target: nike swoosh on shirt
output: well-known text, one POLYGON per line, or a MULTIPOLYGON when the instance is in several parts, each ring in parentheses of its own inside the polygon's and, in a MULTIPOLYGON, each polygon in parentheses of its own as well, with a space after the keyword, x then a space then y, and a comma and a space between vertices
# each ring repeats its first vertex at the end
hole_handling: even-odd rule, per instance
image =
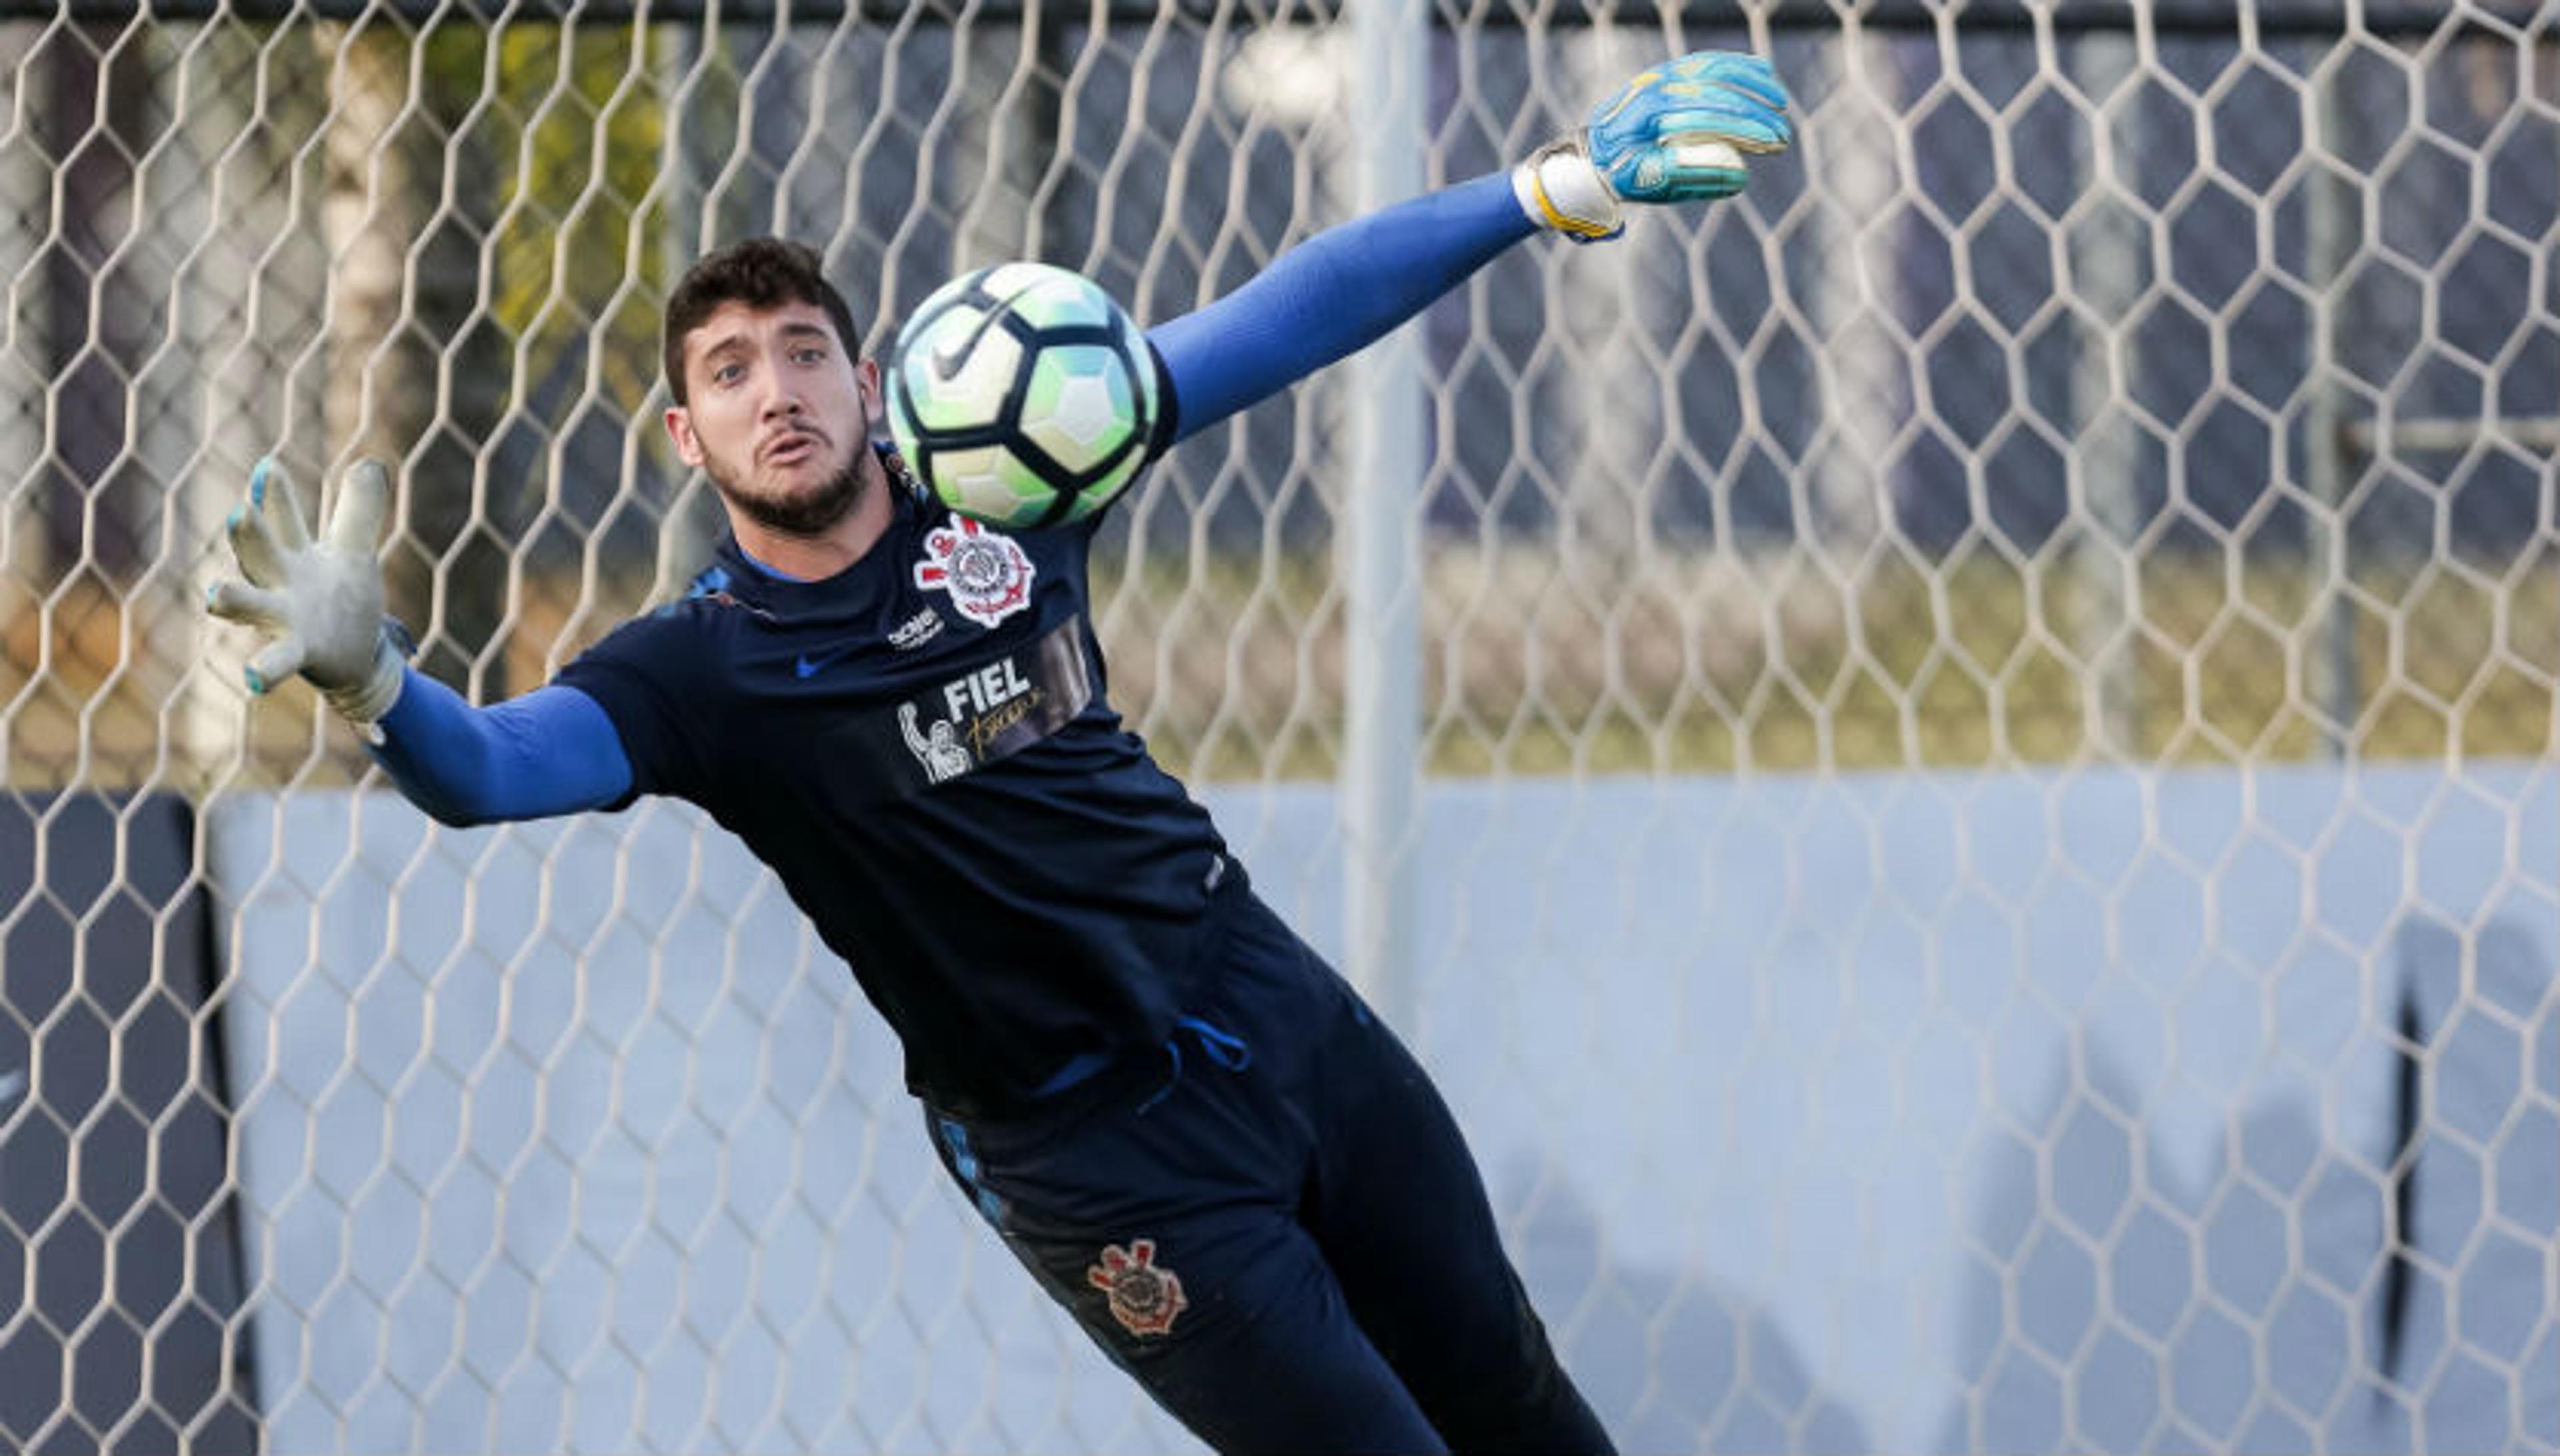
POLYGON ((804 654, 797 657, 794 666, 795 676, 803 681, 812 678, 854 650, 852 646, 844 646, 814 657, 804 654))
POLYGON ((956 346, 935 349, 930 357, 937 379, 947 382, 955 378, 975 351, 985 334, 1017 300, 1039 286, 1035 283, 1024 286, 998 302, 981 316, 980 320, 956 346))

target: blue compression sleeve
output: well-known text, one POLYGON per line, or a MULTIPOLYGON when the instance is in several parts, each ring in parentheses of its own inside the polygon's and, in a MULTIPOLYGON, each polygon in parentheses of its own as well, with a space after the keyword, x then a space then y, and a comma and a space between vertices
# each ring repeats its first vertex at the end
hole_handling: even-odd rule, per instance
POLYGON ((1537 231, 1517 202, 1507 173, 1497 173, 1414 199, 1328 230, 1285 252, 1235 292, 1148 331, 1174 388, 1177 439, 1187 437, 1384 336, 1515 243, 1537 231))
POLYGON ((406 797, 440 822, 457 826, 537 818, 610 806, 629 794, 633 771, 616 729, 600 704, 573 688, 554 684, 484 710, 474 708, 450 689, 408 667, 399 699, 379 725, 386 740, 372 751, 406 797))

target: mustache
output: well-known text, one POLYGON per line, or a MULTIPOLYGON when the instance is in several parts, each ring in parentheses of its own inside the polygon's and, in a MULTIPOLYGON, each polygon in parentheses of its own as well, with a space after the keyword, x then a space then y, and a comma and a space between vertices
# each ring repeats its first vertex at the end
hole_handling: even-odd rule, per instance
POLYGON ((756 445, 756 458, 762 460, 777 447, 796 440, 806 439, 823 448, 831 441, 823 431, 813 427, 795 424, 775 431, 756 445))

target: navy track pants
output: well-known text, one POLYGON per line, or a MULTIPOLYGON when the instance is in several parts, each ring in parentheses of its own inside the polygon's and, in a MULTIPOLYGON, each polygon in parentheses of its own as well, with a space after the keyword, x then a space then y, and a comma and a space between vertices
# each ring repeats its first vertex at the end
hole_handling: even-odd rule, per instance
POLYGON ((1417 1062, 1337 974, 1249 891, 1236 894, 1213 987, 1153 1065, 1066 1110, 981 1120, 926 1110, 941 1158, 1019 1257, 1100 1346, 1191 1430, 1222 1452, 1607 1452, 1610 1440, 1559 1365, 1501 1244, 1483 1183, 1451 1114, 1417 1062))

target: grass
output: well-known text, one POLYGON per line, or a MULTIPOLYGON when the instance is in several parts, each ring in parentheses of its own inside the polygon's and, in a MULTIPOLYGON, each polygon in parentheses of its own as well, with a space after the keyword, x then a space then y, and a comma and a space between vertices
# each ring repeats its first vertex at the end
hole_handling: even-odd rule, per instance
MULTIPOLYGON (((1423 601, 1423 738, 1430 772, 1449 775, 1661 772, 1841 771, 2075 761, 2201 763, 2356 757, 2527 756, 2552 750, 2554 682, 2560 675, 2560 569, 2548 550, 2489 578, 2443 569, 2372 570, 2345 592, 2322 593, 2303 561, 2156 555, 2127 578, 2058 560, 2022 566, 1986 552, 1930 563, 1887 549, 1841 564, 1799 549, 1757 558, 1705 553, 1589 563, 1546 552, 1435 554, 1423 601)), ((1168 764, 1197 779, 1331 776, 1340 750, 1344 604, 1320 563, 1297 562, 1260 576, 1227 562, 1103 595, 1116 694, 1168 764)))
MULTIPOLYGON (((2540 755, 2554 751, 2554 680, 2560 680, 2560 554, 2548 542, 2493 567, 2415 563, 2375 566, 2330 592, 2303 559, 2156 553, 2126 571, 2122 558, 2051 554, 2023 564, 1983 549, 1931 561, 1884 542, 1842 558, 1800 547, 1759 554, 1650 550, 1609 559, 1567 548, 1479 551, 1439 542, 1422 576, 1422 736, 1429 772, 1441 775, 1800 772, 2098 761, 2142 764, 2540 755)), ((199 636, 191 604, 144 591, 138 612, 98 577, 0 587, 0 735, 13 788, 181 788, 355 782, 367 766, 354 741, 298 687, 254 703, 237 685, 248 635, 225 626, 199 636)), ((1195 781, 1329 778, 1341 752, 1346 606, 1326 559, 1210 556, 1129 571, 1100 563, 1094 592, 1117 702, 1170 768, 1195 781)), ((513 692, 542 680, 570 618, 576 582, 528 582, 487 665, 513 692)), ((577 623, 584 638, 637 604, 644 583, 618 582, 577 623)))

